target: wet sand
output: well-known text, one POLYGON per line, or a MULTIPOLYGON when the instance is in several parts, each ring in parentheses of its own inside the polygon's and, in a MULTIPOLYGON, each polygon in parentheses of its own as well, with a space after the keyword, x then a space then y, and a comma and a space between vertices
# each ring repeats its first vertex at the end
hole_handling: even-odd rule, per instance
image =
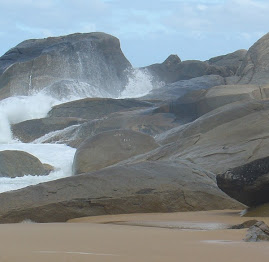
MULTIPOLYGON (((0 225, 1 238, 0 245, 0 262, 33 262, 48 262, 72 262, 88 261, 95 262, 117 262, 175 262, 192 262, 197 261, 206 262, 210 261, 227 262, 246 262, 256 260, 260 262, 268 261, 269 253, 269 243, 246 243, 242 241, 247 229, 236 230, 222 229, 216 229, 216 225, 226 226, 240 223, 251 218, 241 218, 236 211, 211 211, 209 212, 194 212, 163 214, 138 214, 92 217, 72 220, 68 223, 36 224, 18 224, 0 225), (210 228, 210 224, 215 226, 210 228)), ((262 220, 269 224, 269 218, 256 218, 262 220)))

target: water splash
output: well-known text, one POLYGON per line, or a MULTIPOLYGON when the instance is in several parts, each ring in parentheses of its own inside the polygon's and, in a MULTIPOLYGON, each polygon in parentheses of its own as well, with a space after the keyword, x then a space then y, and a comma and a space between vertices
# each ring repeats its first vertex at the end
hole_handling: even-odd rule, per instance
POLYGON ((145 69, 132 69, 134 70, 128 72, 129 77, 128 78, 128 83, 125 88, 121 93, 122 94, 118 97, 121 98, 136 98, 141 97, 146 95, 153 89, 159 86, 159 84, 153 84, 153 76, 145 69))

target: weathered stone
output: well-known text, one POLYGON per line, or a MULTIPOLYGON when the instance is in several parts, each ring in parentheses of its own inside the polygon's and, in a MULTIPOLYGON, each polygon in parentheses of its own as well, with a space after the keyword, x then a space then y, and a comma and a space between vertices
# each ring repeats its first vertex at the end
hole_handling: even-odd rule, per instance
POLYGON ((228 196, 218 189, 214 180, 214 175, 194 165, 184 162, 179 163, 157 162, 146 162, 130 165, 110 167, 96 172, 66 178, 33 186, 15 191, 8 192, 0 194, 0 223, 15 223, 28 219, 38 222, 62 222, 72 218, 97 215, 131 213, 164 212, 189 211, 202 210, 212 210, 228 208, 243 209, 242 205, 228 196))
POLYGON ((155 149, 159 146, 152 137, 142 133, 129 130, 117 130, 111 131, 104 132, 90 138, 82 143, 78 148, 75 155, 73 163, 73 174, 77 175, 78 174, 85 173, 98 170, 117 163, 123 160, 155 149))
POLYGON ((240 229, 249 228, 258 222, 258 221, 254 219, 255 220, 250 220, 243 222, 243 223, 231 226, 230 229, 240 229))
POLYGON ((245 238, 244 237, 244 241, 249 242, 254 242, 269 241, 269 227, 262 221, 258 221, 257 223, 250 227, 245 238))
POLYGON ((49 174, 51 170, 49 169, 40 162, 38 158, 35 157, 28 153, 22 151, 6 150, 4 151, 0 151, 0 176, 3 177, 11 177, 11 178, 24 176, 25 175, 38 175, 40 176, 49 174))

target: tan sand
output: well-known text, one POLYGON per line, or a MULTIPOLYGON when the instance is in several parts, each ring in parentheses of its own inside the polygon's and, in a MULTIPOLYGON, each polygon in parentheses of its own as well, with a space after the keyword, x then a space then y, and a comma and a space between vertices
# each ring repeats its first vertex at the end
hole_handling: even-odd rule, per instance
MULTIPOLYGON (((0 225, 1 238, 0 243, 0 262, 44 262, 78 262, 82 261, 99 262, 109 261, 114 262, 192 262, 196 261, 205 262, 240 262, 257 261, 262 262, 269 261, 269 243, 246 243, 242 240, 247 230, 211 230, 207 231, 187 230, 180 230, 180 223, 190 222, 208 224, 208 223, 237 224, 250 219, 239 217, 238 212, 230 211, 212 211, 210 212, 194 212, 163 214, 139 214, 93 217, 72 220, 68 223, 38 224, 20 224, 0 225), (162 227, 168 226, 172 224, 177 225, 175 229, 158 227, 160 223, 162 227), (128 224, 139 224, 143 226, 133 226, 128 224), (123 226, 115 223, 125 223, 123 226), (156 227, 152 227, 155 222, 156 227)), ((269 225, 269 218, 261 218, 269 225)))

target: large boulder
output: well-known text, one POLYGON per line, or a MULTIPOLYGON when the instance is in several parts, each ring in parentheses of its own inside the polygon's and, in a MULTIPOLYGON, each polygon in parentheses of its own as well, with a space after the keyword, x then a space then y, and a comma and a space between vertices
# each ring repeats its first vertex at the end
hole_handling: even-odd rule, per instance
POLYGON ((142 154, 157 148, 159 146, 151 136, 142 133, 129 130, 116 130, 114 131, 109 131, 101 133, 90 138, 82 143, 78 148, 74 157, 73 166, 73 174, 77 175, 78 174, 85 173, 98 170, 117 163, 121 161, 129 158, 136 155, 142 154))
POLYGON ((0 151, 0 176, 3 177, 11 177, 11 178, 24 176, 25 175, 36 175, 41 176, 48 175, 48 173, 52 170, 50 166, 43 165, 38 158, 35 157, 28 153, 21 151, 10 150, 6 150, 4 151, 0 151))
POLYGON ((51 132, 64 129, 70 126, 77 125, 81 124, 85 122, 85 120, 78 118, 66 117, 68 118, 60 117, 51 117, 49 118, 45 118, 29 120, 21 122, 12 126, 12 130, 13 136, 19 139, 20 141, 28 143, 34 141, 34 140, 43 136, 51 132))
POLYGON ((14 223, 29 219, 38 222, 63 222, 69 219, 78 217, 111 214, 134 213, 163 212, 189 211, 204 210, 212 210, 230 208, 243 209, 242 205, 228 196, 218 189, 214 180, 214 175, 194 165, 183 162, 175 164, 166 162, 146 162, 123 166, 116 166, 104 169, 97 172, 75 176, 33 186, 19 190, 0 194, 0 223, 14 223))
POLYGON ((97 119, 104 117, 111 113, 131 109, 129 108, 148 107, 152 106, 152 104, 148 102, 141 101, 133 99, 122 99, 100 98, 87 98, 79 100, 61 104, 54 107, 51 110, 48 114, 49 117, 74 117, 86 119, 90 120, 97 119))
POLYGON ((74 80, 82 84, 86 84, 88 89, 97 87, 113 96, 118 96, 128 82, 126 70, 132 68, 129 62, 122 53, 119 40, 112 36, 104 33, 94 32, 96 33, 79 34, 79 33, 66 36, 56 37, 52 37, 41 39, 26 40, 10 50, 0 58, 0 89, 3 95, 7 93, 25 95, 52 85, 63 80, 74 80))
POLYGON ((269 33, 267 33, 267 34, 257 41, 248 51, 237 73, 240 78, 240 79, 239 83, 244 84, 248 83, 255 84, 268 84, 269 82, 269 33))
POLYGON ((220 189, 233 198, 249 206, 254 206, 265 203, 269 202, 269 157, 259 159, 238 167, 230 169, 224 173, 217 176, 217 183, 220 189))

